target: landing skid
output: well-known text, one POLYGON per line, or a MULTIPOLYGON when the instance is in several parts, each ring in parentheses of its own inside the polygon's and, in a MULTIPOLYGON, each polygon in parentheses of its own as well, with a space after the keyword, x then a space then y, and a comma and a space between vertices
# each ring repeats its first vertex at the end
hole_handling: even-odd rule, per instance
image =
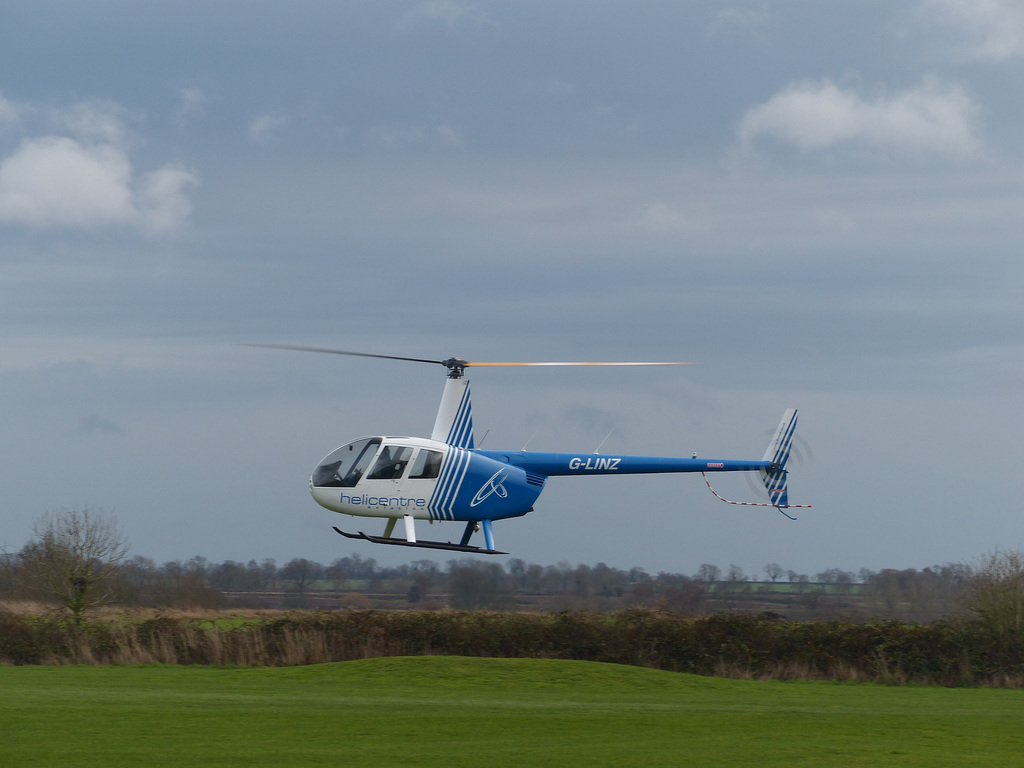
POLYGON ((454 551, 477 554, 509 554, 506 552, 469 545, 456 544, 449 542, 417 541, 411 542, 404 539, 368 535, 362 532, 356 533, 348 533, 333 526, 334 531, 350 539, 362 539, 372 543, 424 548, 454 551))

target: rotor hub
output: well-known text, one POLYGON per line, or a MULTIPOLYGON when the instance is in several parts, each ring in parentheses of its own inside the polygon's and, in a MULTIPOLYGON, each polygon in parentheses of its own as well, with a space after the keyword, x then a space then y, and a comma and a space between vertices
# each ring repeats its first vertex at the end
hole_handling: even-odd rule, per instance
POLYGON ((465 368, 471 363, 463 358, 452 357, 440 362, 448 369, 448 377, 454 379, 462 378, 465 374, 465 368))

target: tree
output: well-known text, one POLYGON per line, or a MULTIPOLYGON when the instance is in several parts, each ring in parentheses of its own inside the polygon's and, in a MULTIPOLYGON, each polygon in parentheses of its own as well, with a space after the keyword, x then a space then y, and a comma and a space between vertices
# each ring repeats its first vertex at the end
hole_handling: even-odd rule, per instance
POLYGON ((855 578, 853 573, 837 568, 831 568, 819 573, 815 575, 815 580, 820 583, 833 584, 849 584, 854 582, 855 578))
POLYGON ((0 595, 12 592, 16 582, 15 574, 16 570, 15 565, 15 558, 13 554, 9 553, 5 547, 0 547, 0 595))
POLYGON ((303 558, 294 558, 280 569, 280 576, 286 580, 292 582, 294 589, 297 594, 299 602, 304 604, 306 599, 306 591, 309 586, 321 577, 323 568, 319 563, 303 558))
POLYGON ((413 561, 410 573, 413 581, 407 593, 407 600, 412 603, 418 603, 427 597, 429 592, 433 586, 435 580, 440 574, 437 564, 428 560, 413 561))
POLYGON ((457 560, 448 561, 449 586, 451 607, 458 610, 489 609, 507 609, 514 604, 514 597, 509 580, 501 566, 496 563, 481 563, 469 559, 457 560))
POLYGON ((223 563, 208 567, 206 574, 206 581, 212 586, 220 590, 230 592, 246 589, 249 575, 245 566, 241 563, 226 559, 223 563))
POLYGON ((721 570, 717 565, 709 564, 702 564, 695 576, 695 580, 702 581, 709 583, 714 583, 720 578, 721 570))
POLYGON ((773 584, 785 573, 784 569, 778 564, 773 562, 764 566, 764 572, 773 584))
POLYGON ((982 557, 972 576, 968 579, 964 595, 964 604, 997 634, 1017 634, 1024 630, 1024 551, 996 551, 982 557))
POLYGON ((731 564, 728 569, 727 580, 732 583, 746 582, 748 579, 743 569, 739 566, 735 564, 731 564))
POLYGON ((751 591, 748 578, 742 568, 735 564, 730 564, 725 582, 718 582, 715 595, 721 595, 724 599, 728 611, 737 610, 751 591))
POLYGON ((876 572, 866 568, 861 567, 858 571, 857 577, 858 581, 864 584, 868 584, 876 574, 876 572))
POLYGON ((35 541, 26 547, 25 560, 39 587, 57 600, 71 615, 75 626, 80 625, 85 610, 112 602, 116 594, 118 570, 128 554, 128 542, 118 526, 115 515, 85 507, 59 509, 37 517, 34 524, 35 541))

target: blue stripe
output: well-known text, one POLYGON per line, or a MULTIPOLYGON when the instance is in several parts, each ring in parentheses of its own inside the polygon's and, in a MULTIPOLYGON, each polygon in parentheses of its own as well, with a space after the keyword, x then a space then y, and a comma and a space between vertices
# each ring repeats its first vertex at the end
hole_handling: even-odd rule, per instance
POLYGON ((782 468, 787 463, 796 426, 796 414, 790 422, 785 433, 773 458, 773 463, 778 463, 782 468))
POLYGON ((471 411, 471 402, 468 383, 458 408, 446 442, 451 445, 469 449, 474 448, 472 416, 471 411))
POLYGON ((447 479, 445 489, 439 499, 439 504, 446 519, 454 520, 454 504, 464 478, 468 470, 471 455, 467 452, 460 449, 456 451, 455 461, 447 479))
POLYGON ((470 453, 453 446, 448 452, 444 462, 434 491, 428 503, 428 511, 432 519, 443 520, 454 520, 453 508, 454 502, 468 468, 470 453))

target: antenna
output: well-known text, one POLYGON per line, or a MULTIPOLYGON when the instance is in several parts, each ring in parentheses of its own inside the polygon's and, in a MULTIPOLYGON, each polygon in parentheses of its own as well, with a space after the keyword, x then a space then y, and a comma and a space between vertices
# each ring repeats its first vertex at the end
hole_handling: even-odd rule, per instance
POLYGON ((598 445, 593 452, 594 454, 598 454, 601 448, 607 440, 608 440, 615 430, 614 426, 608 433, 605 437, 598 445))
POLYGON ((520 450, 525 451, 527 446, 533 439, 539 431, 540 427, 537 427, 533 433, 520 450))

